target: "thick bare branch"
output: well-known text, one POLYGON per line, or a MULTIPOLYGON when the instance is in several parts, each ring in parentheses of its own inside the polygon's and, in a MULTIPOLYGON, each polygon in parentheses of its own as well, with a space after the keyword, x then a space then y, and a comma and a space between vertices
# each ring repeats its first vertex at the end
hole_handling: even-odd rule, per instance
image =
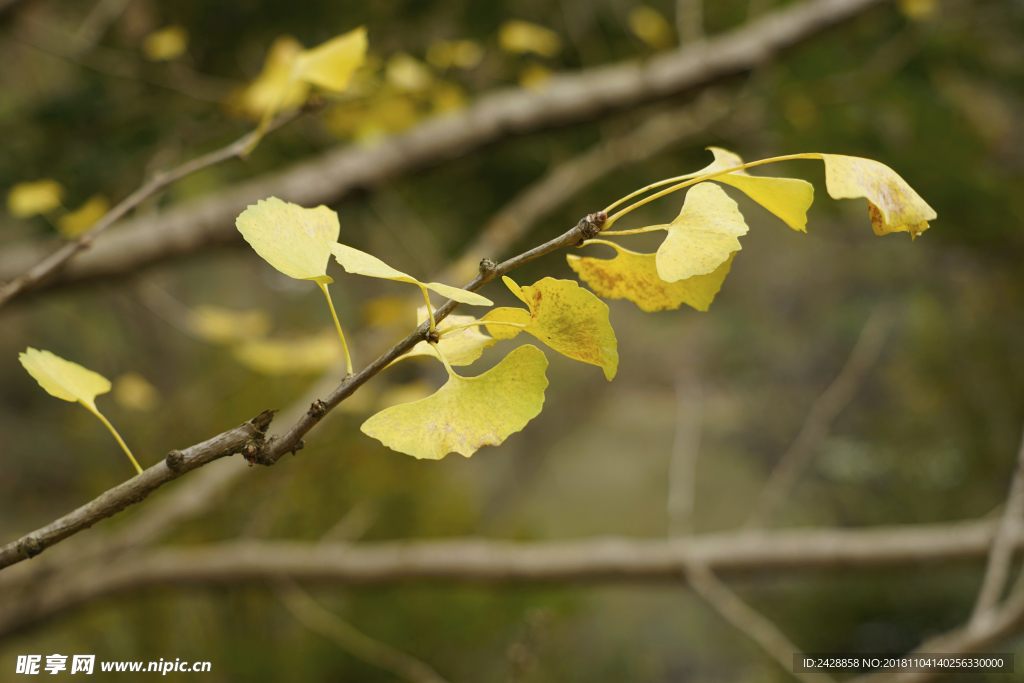
POLYGON ((884 304, 875 309, 864 326, 852 351, 840 373, 814 403, 807 415, 798 436, 780 459, 756 501, 752 511, 745 524, 749 528, 765 526, 779 504, 784 500, 801 474, 809 464, 816 448, 827 437, 836 418, 852 399, 865 375, 876 362, 894 321, 894 312, 884 304))
MULTIPOLYGON (((658 55, 646 61, 597 67, 575 74, 553 77, 545 91, 511 90, 486 95, 461 113, 430 119, 409 132, 372 147, 341 147, 313 159, 153 216, 134 218, 72 263, 48 286, 132 272, 141 266, 209 246, 238 241, 233 219, 248 205, 272 195, 307 206, 335 201, 356 188, 372 186, 382 181, 460 155, 504 137, 590 119, 606 111, 627 108, 706 84, 720 77, 753 68, 780 51, 887 0, 812 0, 789 6, 738 29, 675 52, 658 55)), ((0 257, 0 281, 12 279, 40 261, 52 247, 33 244, 9 246, 0 257)))
MULTIPOLYGON (((289 576, 297 580, 357 584, 383 584, 415 579, 463 582, 556 582, 678 581, 685 566, 697 564, 721 574, 759 575, 769 573, 892 566, 984 558, 995 534, 998 522, 988 520, 966 523, 886 527, 858 530, 835 529, 725 532, 672 539, 607 538, 569 539, 525 543, 473 539, 463 540, 336 543, 248 540, 193 547, 156 549, 123 556, 116 562, 86 564, 69 581, 67 575, 42 576, 30 583, 3 587, 4 611, 0 613, 0 637, 93 599, 159 584, 231 584, 289 576)), ((990 632, 1007 629, 1007 619, 1001 614, 990 632)), ((1024 546, 1024 533, 1014 539, 1015 548, 1024 546)))

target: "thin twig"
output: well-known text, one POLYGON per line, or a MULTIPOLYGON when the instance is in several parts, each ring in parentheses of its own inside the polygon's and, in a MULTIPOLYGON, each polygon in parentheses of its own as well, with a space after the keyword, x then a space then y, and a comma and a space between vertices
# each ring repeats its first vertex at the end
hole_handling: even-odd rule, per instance
POLYGON ((676 429, 669 469, 668 483, 669 487, 667 504, 668 532, 669 537, 693 534, 693 520, 696 466, 703 421, 703 398, 701 385, 697 377, 688 375, 678 377, 675 385, 677 410, 676 429))
POLYGON ((823 673, 793 672, 793 655, 801 651, 782 633, 774 623, 752 608, 722 582, 705 565, 693 564, 685 567, 684 574, 691 588, 724 619, 760 646, 762 650, 778 663, 784 670, 805 683, 833 683, 834 679, 823 673))
POLYGON ((852 399, 866 374, 877 361, 885 341, 895 321, 894 311, 887 304, 881 304, 873 311, 864 326, 852 351, 840 373, 814 403, 808 413, 797 437, 775 467, 755 503, 753 509, 744 526, 750 529, 767 525, 778 506, 788 495, 799 477, 809 464, 817 447, 828 435, 835 420, 852 399))
POLYGON ((384 643, 370 637, 355 628, 347 622, 322 607, 293 581, 282 578, 277 581, 276 592, 278 597, 294 618, 307 628, 332 640, 343 650, 359 660, 389 672, 410 683, 448 683, 433 668, 421 661, 384 643))
MULTIPOLYGON (((229 145, 189 161, 167 172, 159 173, 111 209, 85 233, 62 247, 18 277, 0 287, 0 307, 17 296, 31 289, 57 272, 71 259, 80 252, 90 247, 101 233, 145 200, 160 190, 189 175, 227 160, 240 157, 254 136, 254 132, 250 132, 229 145)), ((304 108, 280 116, 270 128, 275 130, 294 120, 308 109, 304 108)))
POLYGON ((997 534, 993 540, 990 550, 982 585, 967 628, 974 633, 982 632, 988 629, 995 618, 995 609, 1006 587, 1015 548, 1015 540, 1024 530, 1024 437, 1022 437, 1015 471, 997 534))

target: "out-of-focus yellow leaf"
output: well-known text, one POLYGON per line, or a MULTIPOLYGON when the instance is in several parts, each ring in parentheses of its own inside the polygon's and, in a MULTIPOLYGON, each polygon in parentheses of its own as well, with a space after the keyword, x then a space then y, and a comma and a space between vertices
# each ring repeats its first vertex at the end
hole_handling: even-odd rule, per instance
MULTIPOLYGON (((448 334, 444 332, 453 327, 479 322, 475 317, 452 314, 438 323, 436 328, 440 335, 440 341, 436 344, 451 366, 468 366, 481 356, 484 349, 493 347, 498 340, 480 332, 476 326, 470 327, 448 334)), ((433 346, 425 341, 420 341, 408 352, 395 361, 418 356, 427 356, 440 360, 433 346)), ((417 324, 421 324, 427 320, 427 311, 425 306, 417 309, 417 324)))
POLYGON ((331 244, 335 243, 341 230, 337 214, 324 206, 309 209, 272 197, 249 206, 236 220, 236 226, 246 240, 262 258, 283 273, 296 279, 310 280, 323 284, 334 282, 325 272, 331 253, 331 244))
POLYGON ((40 385, 50 395, 69 402, 79 402, 96 413, 95 396, 111 391, 111 383, 105 377, 78 364, 59 357, 48 351, 29 348, 19 355, 19 360, 26 370, 40 385))
POLYGON ((180 56, 186 51, 189 41, 189 34, 184 27, 177 25, 171 25, 150 33, 145 38, 142 45, 142 52, 149 61, 170 61, 180 56))
POLYGON ((80 403, 96 416, 113 435, 132 463, 138 473, 142 474, 142 469, 123 440, 111 424, 98 410, 95 405, 95 396, 111 391, 111 383, 105 377, 78 364, 63 359, 48 351, 27 348, 25 352, 19 354, 19 360, 28 373, 34 378, 47 393, 62 400, 80 403))
POLYGON ((293 68, 302 51, 302 45, 291 36, 282 36, 272 44, 260 75, 249 85, 233 98, 236 106, 251 117, 258 118, 270 113, 289 110, 301 105, 307 99, 309 92, 309 83, 294 78, 293 68))
POLYGON ((402 296, 387 295, 373 298, 365 304, 363 311, 363 318, 366 325, 374 328, 400 326, 404 328, 408 325, 408 318, 410 303, 408 297, 402 296))
POLYGON ((539 64, 534 63, 530 63, 523 68, 519 75, 519 82, 522 87, 537 91, 541 91, 547 88, 552 74, 551 70, 539 64))
POLYGON ((741 248, 738 237, 747 233, 748 228, 734 201, 717 185, 707 182, 695 185, 689 189, 682 209, 672 224, 656 226, 668 230, 667 237, 657 251, 656 260, 658 275, 665 281, 670 283, 714 272, 731 254, 741 248))
POLYGON ((125 409, 140 412, 150 412, 156 408, 160 401, 160 395, 158 390, 140 374, 136 372, 128 372, 115 379, 113 385, 113 396, 118 405, 125 409))
POLYGON ((58 229, 63 236, 70 238, 76 237, 86 231, 109 211, 110 205, 106 197, 102 195, 94 195, 74 211, 61 216, 58 222, 58 229))
POLYGON ((645 5, 640 5, 629 12, 628 21, 631 31, 651 48, 659 50, 671 47, 674 41, 674 31, 662 15, 654 9, 645 5))
POLYGON ((412 403, 429 397, 433 393, 433 387, 425 381, 419 380, 405 384, 392 386, 382 391, 377 400, 377 409, 381 410, 402 404, 412 403))
POLYGON ((694 276, 672 283, 665 282, 658 276, 655 254, 646 254, 630 251, 614 243, 603 240, 590 240, 586 244, 599 243, 613 247, 618 253, 613 259, 602 259, 567 255, 568 264, 594 291, 598 296, 609 299, 627 299, 635 303, 643 310, 648 312, 677 309, 684 303, 700 311, 706 311, 720 289, 725 277, 729 273, 735 252, 712 273, 694 276))
POLYGON ((403 53, 397 53, 389 59, 385 71, 387 82, 399 90, 405 92, 421 92, 427 90, 433 82, 433 74, 424 64, 407 54, 403 53))
POLYGON ((26 218, 38 214, 47 213, 60 206, 64 195, 64 189, 61 184, 53 180, 45 179, 39 181, 19 183, 12 187, 7 196, 7 207, 10 214, 17 218, 26 218))
POLYGON ((288 339, 268 339, 249 341, 233 348, 232 352, 236 359, 249 369, 264 375, 275 376, 309 374, 321 373, 336 366, 342 358, 342 350, 339 346, 337 338, 332 331, 326 330, 321 333, 288 339))
MULTIPOLYGON (((797 179, 756 176, 749 175, 745 169, 716 177, 712 180, 732 186, 742 191, 755 201, 780 218, 795 230, 806 232, 807 212, 813 202, 813 186, 808 182, 797 179)), ((714 162, 707 167, 695 173, 682 177, 694 177, 738 166, 744 163, 739 156, 727 150, 715 147, 709 147, 715 158, 714 162)))
MULTIPOLYGON (((617 343, 614 331, 610 324, 608 306, 590 292, 579 287, 576 282, 547 277, 530 286, 520 287, 506 275, 503 279, 512 292, 529 307, 529 320, 521 309, 498 308, 485 315, 482 320, 494 322, 501 321, 527 325, 523 330, 531 334, 556 351, 568 357, 601 367, 609 381, 615 376, 618 362, 617 343)), ((487 325, 488 331, 497 338, 509 338, 518 333, 516 326, 487 325)))
POLYGON ((546 57, 554 57, 561 49, 561 40, 555 32, 535 24, 519 20, 508 20, 499 28, 499 44, 504 51, 512 53, 533 53, 546 57))
POLYGON ((362 431, 392 449, 422 459, 441 459, 450 452, 456 452, 468 457, 483 446, 500 444, 510 435, 520 430, 541 411, 548 382, 545 375, 548 360, 535 346, 527 345, 514 350, 494 368, 477 377, 463 377, 453 374, 442 388, 428 398, 386 409, 367 420, 361 427, 362 431))
POLYGON ((901 13, 909 19, 916 21, 923 21, 932 18, 937 12, 938 8, 938 4, 937 0, 899 0, 898 4, 898 8, 901 13))
POLYGON ((300 53, 297 57, 295 67, 295 76, 299 79, 333 92, 341 92, 347 88, 355 72, 364 62, 368 45, 365 27, 360 27, 347 33, 332 39, 314 48, 300 53))
POLYGON ((480 64, 484 55, 484 50, 480 44, 471 40, 456 40, 454 41, 438 41, 430 45, 426 54, 427 61, 432 65, 442 70, 454 67, 465 69, 471 69, 480 64))
POLYGON ((334 242, 329 245, 330 250, 339 264, 349 273, 410 283, 436 292, 448 298, 465 304, 489 306, 494 305, 490 300, 476 293, 439 283, 424 283, 402 272, 392 268, 374 256, 348 246, 334 242))
POLYGON ((438 114, 448 112, 457 111, 465 108, 467 102, 467 98, 461 87, 454 83, 447 81, 439 81, 432 89, 430 94, 433 112, 438 114))
POLYGON ((914 237, 928 229, 928 221, 936 218, 938 214, 894 171, 882 163, 868 159, 840 155, 820 154, 820 158, 824 161, 826 169, 826 186, 829 194, 833 199, 864 198, 868 200, 869 213, 876 235, 883 235, 893 232, 907 231, 914 237))
POLYGON ((259 309, 240 311, 212 305, 201 305, 195 307, 189 321, 190 330, 196 336, 206 341, 216 344, 231 345, 263 337, 270 329, 271 323, 270 318, 266 311, 259 309))

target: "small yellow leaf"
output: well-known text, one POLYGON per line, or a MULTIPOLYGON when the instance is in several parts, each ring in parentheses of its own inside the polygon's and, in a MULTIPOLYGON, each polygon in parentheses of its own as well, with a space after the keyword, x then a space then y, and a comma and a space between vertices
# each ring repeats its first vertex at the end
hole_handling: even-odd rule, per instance
POLYGON ((294 77, 293 69, 302 51, 302 45, 291 36, 282 36, 275 41, 269 51, 260 76, 233 98, 237 107, 250 116, 256 118, 295 108, 305 102, 309 93, 309 84, 294 77))
POLYGON ((102 195, 94 195, 74 211, 59 217, 58 228, 62 235, 69 238, 76 237, 86 231, 109 211, 110 207, 109 201, 102 195))
POLYGON ((628 250, 614 243, 601 240, 591 240, 586 244, 599 243, 613 247, 618 253, 613 259, 602 259, 567 255, 568 264, 594 291, 598 296, 608 299, 627 299, 634 302, 643 310, 648 312, 677 309, 684 303, 700 311, 706 311, 720 289, 725 277, 729 273, 735 252, 712 273, 694 276, 672 283, 665 282, 658 276, 655 254, 643 254, 628 250))
POLYGON ((511 323, 517 326, 496 324, 486 326, 488 332, 494 339, 513 339, 531 323, 532 317, 529 311, 518 308, 499 307, 488 311, 482 319, 484 321, 511 323))
POLYGON ((194 308, 189 319, 189 328, 194 335, 206 341, 216 344, 231 345, 263 337, 269 331, 271 324, 269 316, 266 311, 259 309, 241 311, 210 305, 201 305, 194 308))
POLYGON ((432 108, 433 112, 437 114, 461 110, 466 106, 467 98, 461 87, 454 83, 447 81, 438 81, 430 93, 432 108))
POLYGON ((136 372, 128 372, 115 379, 113 386, 113 396, 118 405, 125 409, 140 412, 149 412, 156 408, 160 401, 160 395, 157 389, 140 374, 136 372))
POLYGON ((296 78, 333 92, 343 92, 348 86, 354 73, 364 62, 368 45, 365 27, 360 27, 299 54, 294 68, 296 78))
POLYGON ((561 40, 555 32, 535 24, 519 20, 508 20, 499 28, 499 44, 504 51, 512 53, 535 53, 544 57, 553 57, 561 50, 561 40))
MULTIPOLYGON (((444 332, 453 327, 472 324, 479 321, 474 317, 453 314, 438 322, 436 327, 441 336, 437 345, 451 366, 468 366, 481 356, 484 349, 493 347, 498 340, 480 332, 477 326, 473 326, 448 334, 444 332)), ((440 360, 432 345, 425 341, 420 341, 408 352, 395 361, 416 356, 427 356, 440 360)), ((426 306, 417 309, 417 324, 422 324, 428 317, 426 306)))
POLYGON ((937 11, 937 0, 899 0, 898 5, 898 9, 904 16, 913 21, 922 21, 930 19, 936 15, 937 11))
POLYGON ((629 12, 628 21, 631 31, 650 47, 657 50, 665 49, 673 45, 674 32, 664 17, 651 7, 640 5, 629 12))
POLYGON ((331 253, 331 244, 335 243, 341 230, 337 214, 324 206, 309 209, 272 197, 249 206, 236 220, 236 226, 246 240, 260 256, 278 270, 292 278, 310 280, 323 284, 334 282, 325 272, 331 253))
POLYGON ((551 70, 539 64, 532 63, 525 66, 519 75, 518 79, 521 86, 530 90, 541 91, 547 88, 552 74, 551 70))
POLYGON ((337 337, 329 330, 318 334, 288 339, 270 339, 250 341, 232 349, 234 357, 248 368, 258 373, 271 376, 276 376, 320 373, 335 367, 341 359, 342 354, 337 342, 337 337))
POLYGON ((186 29, 178 25, 171 25, 148 34, 145 38, 142 45, 142 52, 149 61, 169 61, 175 59, 185 52, 188 46, 189 36, 186 29))
POLYGON ((458 40, 454 41, 439 41, 430 45, 426 54, 427 61, 432 65, 440 69, 447 69, 451 67, 466 69, 471 69, 479 65, 483 58, 484 51, 480 44, 471 40, 458 40))
POLYGON ((882 163, 868 159, 840 155, 820 154, 826 168, 826 186, 829 194, 833 199, 864 198, 868 200, 869 212, 876 235, 883 235, 893 232, 908 231, 913 238, 928 228, 928 221, 936 218, 938 214, 894 171, 882 163))
POLYGON ((465 304, 489 306, 494 305, 490 300, 476 293, 439 283, 423 283, 412 277, 387 265, 382 261, 371 255, 343 244, 333 243, 328 246, 338 263, 342 265, 347 272, 355 274, 410 283, 420 287, 432 290, 448 298, 465 304))
MULTIPOLYGON (((530 318, 525 330, 556 351, 571 358, 601 367, 609 381, 615 376, 618 362, 617 343, 614 331, 609 322, 609 307, 590 292, 579 287, 576 282, 547 277, 530 286, 520 288, 511 278, 504 277, 505 284, 530 308, 530 318)), ((503 320, 509 322, 519 322, 523 314, 510 314, 514 309, 496 309, 498 317, 485 316, 484 320, 503 320)), ((499 328, 515 329, 507 326, 489 325, 487 330, 497 337, 508 332, 499 328)))
POLYGON ((658 275, 667 282, 674 282, 714 272, 731 254, 741 248, 738 237, 747 233, 748 229, 736 203, 717 185, 706 182, 692 186, 687 194, 682 210, 671 224, 660 226, 668 230, 668 235, 658 250, 656 260, 658 275))
POLYGON ((368 419, 360 430, 392 449, 422 459, 440 459, 452 451, 468 457, 483 446, 500 444, 510 435, 520 430, 541 411, 548 382, 545 375, 548 360, 535 346, 527 345, 514 350, 494 368, 477 377, 463 377, 453 374, 441 389, 425 399, 388 408, 368 419))
POLYGON ((408 326, 408 313, 411 300, 406 296, 385 295, 373 298, 366 303, 363 309, 363 319, 366 325, 373 328, 385 328, 400 327, 404 329, 408 326))
POLYGON ((40 386, 51 395, 66 401, 81 403, 95 412, 95 396, 111 391, 111 383, 105 377, 78 364, 63 359, 48 351, 29 348, 19 355, 19 360, 32 377, 36 379, 40 386))
POLYGON ((402 92, 421 92, 427 90, 433 82, 433 75, 429 69, 419 61, 405 53, 398 53, 390 58, 385 69, 387 82, 402 92))
POLYGON ((59 207, 63 198, 64 190, 60 183, 53 180, 45 179, 40 181, 17 183, 9 192, 7 198, 7 207, 10 214, 17 218, 26 218, 38 214, 47 213, 59 207))
MULTIPOLYGON (((798 179, 752 176, 745 169, 711 179, 737 188, 782 220, 795 230, 806 232, 807 212, 813 202, 813 187, 810 183, 798 179)), ((709 147, 715 158, 714 162, 707 167, 695 173, 683 177, 695 177, 738 166, 745 162, 737 155, 721 148, 709 147)))

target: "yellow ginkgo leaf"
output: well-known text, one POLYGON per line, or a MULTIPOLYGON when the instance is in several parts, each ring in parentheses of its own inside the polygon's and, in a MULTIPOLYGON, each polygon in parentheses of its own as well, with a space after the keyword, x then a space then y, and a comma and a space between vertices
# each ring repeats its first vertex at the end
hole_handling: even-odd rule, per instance
POLYGON ((142 52, 149 61, 170 61, 184 53, 188 46, 189 36, 186 29, 178 25, 171 25, 148 34, 145 38, 142 45, 142 52))
POLYGON ((7 198, 7 207, 10 214, 17 218, 25 218, 40 214, 47 213, 59 207, 63 198, 64 190, 61 184, 53 180, 45 179, 40 181, 17 183, 9 192, 7 198))
POLYGON ((261 257, 281 272, 296 279, 316 281, 327 300, 346 358, 348 374, 352 374, 353 370, 351 359, 343 333, 327 287, 334 280, 325 274, 332 244, 336 244, 340 229, 337 213, 324 206, 309 209, 271 197, 247 208, 236 220, 236 226, 246 240, 261 257))
POLYGON ((309 92, 309 83, 294 78, 293 68, 302 51, 302 45, 291 36, 282 36, 273 43, 268 53, 260 75, 234 98, 236 106, 251 117, 258 118, 297 107, 307 100, 309 92))
MULTIPOLYGON (((469 366, 482 355, 484 349, 492 347, 497 343, 496 339, 480 332, 477 325, 480 321, 473 317, 453 314, 447 317, 435 326, 440 335, 440 339, 437 345, 444 357, 453 366, 469 366), (447 331, 458 327, 463 327, 452 332, 447 331)), ((410 357, 425 356, 440 359, 433 346, 425 341, 420 341, 408 352, 394 362, 410 357)), ((417 324, 421 324, 429 318, 426 306, 417 309, 417 324)))
POLYGON ((550 85, 550 81, 552 74, 551 70, 539 64, 532 63, 525 66, 520 73, 518 79, 521 86, 528 89, 536 91, 543 91, 550 85))
POLYGON ((385 69, 385 76, 388 83, 403 92, 421 92, 428 89, 433 82, 433 75, 428 67, 416 59, 405 53, 398 53, 390 58, 385 69))
POLYGON ((494 305, 492 301, 478 294, 462 289, 439 283, 423 283, 407 274, 392 268, 382 261, 371 255, 343 244, 333 243, 328 246, 338 262, 349 273, 410 283, 436 292, 450 299, 466 304, 488 306, 494 305))
POLYGON ((158 390, 140 374, 136 372, 128 372, 116 378, 113 384, 113 396, 118 405, 125 409, 140 412, 149 412, 155 409, 160 401, 160 395, 158 390))
POLYGON ((271 324, 270 318, 266 311, 259 309, 240 311, 212 305, 199 305, 192 310, 194 315, 188 318, 189 330, 196 336, 206 341, 216 344, 230 345, 262 337, 269 331, 271 324))
MULTIPOLYGON (((807 212, 813 202, 813 186, 804 180, 749 175, 745 169, 713 178, 712 180, 733 186, 742 191, 753 200, 781 219, 794 230, 806 232, 807 212)), ((700 171, 680 178, 695 177, 742 165, 743 161, 739 156, 727 150, 715 147, 709 147, 715 158, 714 162, 700 171)))
POLYGON ((826 166, 826 186, 829 194, 833 199, 864 198, 868 199, 869 213, 876 235, 883 235, 893 232, 908 231, 913 238, 928 228, 928 221, 936 219, 937 213, 894 171, 882 163, 868 159, 841 155, 819 154, 826 166))
POLYGON ((32 376, 47 393, 62 400, 80 403, 96 416, 108 428, 140 474, 142 470, 127 446, 114 428, 95 406, 95 396, 110 391, 112 385, 105 377, 80 365, 62 358, 48 351, 27 348, 25 352, 19 354, 19 360, 28 373, 32 376))
POLYGON ((558 35, 551 30, 535 24, 519 20, 508 20, 499 28, 499 44, 504 51, 514 53, 533 53, 546 57, 553 57, 561 50, 561 41, 558 35))
POLYGON ((429 46, 426 55, 427 62, 440 69, 447 69, 451 67, 466 69, 471 69, 480 64, 484 55, 484 50, 480 44, 471 40, 457 40, 453 41, 437 41, 429 46))
POLYGON ((267 339, 250 341, 233 348, 232 353, 236 359, 248 368, 258 373, 270 376, 296 375, 321 373, 334 367, 341 359, 336 338, 329 330, 317 334, 287 339, 267 339))
POLYGON ((364 62, 368 45, 365 27, 360 27, 347 33, 332 39, 316 47, 299 54, 294 67, 296 78, 333 92, 341 92, 347 88, 355 72, 364 62))
POLYGON ((668 48, 673 44, 674 32, 664 17, 656 10, 642 4, 630 11, 628 18, 630 30, 650 47, 658 50, 668 48))
POLYGON ((545 375, 547 360, 543 352, 530 344, 514 350, 494 368, 477 377, 463 377, 453 374, 441 389, 425 399, 388 408, 368 419, 360 430, 394 450, 422 459, 440 459, 452 451, 468 457, 484 446, 500 444, 510 435, 520 430, 541 411, 548 382, 545 375))
POLYGON ((236 226, 246 240, 261 257, 281 272, 293 278, 309 280, 326 284, 334 281, 325 273, 331 252, 331 243, 336 243, 340 230, 337 214, 323 205, 310 209, 272 197, 249 206, 236 220, 236 226))
POLYGON ((571 358, 601 367, 608 381, 615 376, 618 362, 617 343, 614 331, 610 324, 608 306, 590 292, 579 287, 575 281, 545 278, 530 286, 520 287, 507 276, 502 278, 512 292, 529 307, 529 313, 520 309, 500 308, 490 312, 481 320, 489 322, 488 331, 497 338, 508 338, 518 333, 515 325, 526 325, 521 329, 536 337, 556 351, 571 358), (500 321, 513 325, 496 325, 500 321))
POLYGON ((77 209, 60 217, 58 224, 58 228, 62 235, 69 238, 75 237, 87 231, 94 223, 105 215, 110 209, 109 201, 102 195, 94 195, 77 209))
POLYGON ((738 237, 747 233, 748 228, 735 202, 719 187, 711 183, 700 183, 690 188, 680 213, 671 224, 660 226, 668 231, 668 235, 657 251, 656 259, 657 271, 662 280, 670 283, 714 272, 731 254, 741 248, 738 237))
POLYGON ((672 283, 665 282, 658 276, 655 254, 646 254, 630 251, 614 243, 602 240, 589 240, 587 244, 600 243, 613 247, 618 253, 613 259, 602 259, 567 255, 568 264, 594 291, 598 296, 608 299, 628 299, 647 312, 678 309, 684 303, 700 311, 707 311, 731 267, 735 251, 712 273, 694 276, 672 283))

